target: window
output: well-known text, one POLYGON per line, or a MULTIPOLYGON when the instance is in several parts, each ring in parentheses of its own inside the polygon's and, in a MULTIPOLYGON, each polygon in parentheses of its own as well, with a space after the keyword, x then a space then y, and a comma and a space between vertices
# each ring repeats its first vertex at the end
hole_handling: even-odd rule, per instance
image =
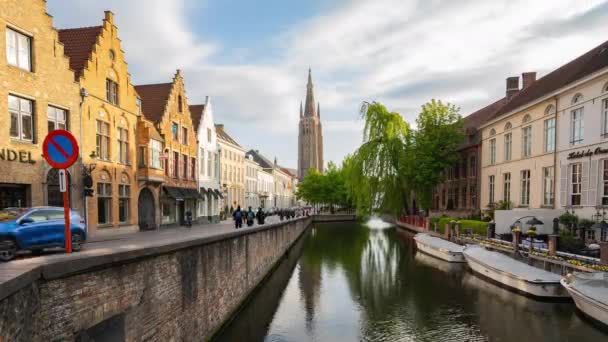
POLYGON ((48 106, 48 111, 47 115, 48 119, 48 132, 51 132, 57 129, 66 130, 67 128, 67 114, 66 110, 57 108, 56 107, 48 106))
POLYGON ((504 179, 503 184, 503 201, 508 202, 506 203, 510 202, 511 179, 511 174, 509 173, 505 173, 503 176, 504 179))
POLYGON ((200 163, 199 168, 201 175, 205 175, 205 164, 204 166, 205 159, 204 161, 205 151, 201 146, 199 156, 200 156, 199 163, 200 163))
POLYGON ((555 114, 556 110, 554 105, 550 104, 552 105, 548 105, 545 110, 545 115, 550 115, 555 114))
POLYGON ((553 152, 555 149, 555 118, 551 118, 544 121, 544 151, 547 152, 553 152))
POLYGON ((470 159, 470 173, 471 177, 476 177, 477 166, 476 165, 476 158, 475 156, 471 156, 470 159))
POLYGON ((111 183, 106 183, 98 182, 97 186, 98 224, 109 224, 111 221, 111 200, 112 196, 111 183))
POLYGON ((6 28, 6 46, 7 60, 8 64, 13 65, 28 71, 31 71, 31 37, 27 36, 9 28, 6 28))
POLYGON ((600 232, 601 239, 599 239, 603 242, 608 241, 608 230, 606 229, 602 229, 601 234, 600 232))
POLYGON ((493 165, 496 163, 496 139, 491 139, 490 142, 490 164, 493 165))
POLYGON ((604 99, 602 102, 602 121, 603 119, 602 128, 602 134, 603 136, 607 136, 608 134, 608 99, 604 99))
POLYGON ((11 121, 10 134, 11 138, 28 141, 33 141, 33 133, 34 129, 33 124, 33 101, 10 95, 8 97, 8 104, 11 121))
POLYGON ((584 125, 583 119, 584 117, 583 108, 579 108, 571 111, 571 121, 570 144, 573 145, 577 145, 583 143, 584 125))
POLYGON ((608 159, 604 159, 603 161, 602 159, 602 168, 603 166, 602 173, 602 183, 603 187, 602 200, 602 205, 608 205, 608 159))
POLYGON ((158 169, 162 169, 162 142, 161 142, 157 140, 150 140, 150 167, 158 169))
POLYGON ((118 84, 112 80, 108 79, 106 79, 106 97, 107 101, 111 103, 111 104, 118 105, 118 84))
POLYGON ((97 157, 103 160, 109 160, 109 124, 103 121, 97 120, 96 148, 97 157))
POLYGON ((140 98, 136 98, 136 104, 138 108, 138 114, 141 114, 142 112, 142 102, 140 98))
POLYGON ((512 157, 512 133, 506 133, 504 137, 504 141, 505 145, 504 149, 504 157, 505 161, 510 161, 512 157))
POLYGON ((188 129, 186 127, 182 127, 182 144, 187 145, 188 145, 188 129))
POLYGON ((453 191, 454 191, 454 201, 453 199, 454 205, 454 209, 459 208, 459 198, 460 194, 459 189, 457 186, 453 191))
POLYGON ((191 171, 190 175, 192 180, 196 179, 196 159, 193 157, 191 157, 190 168, 191 166, 191 171))
POLYGON ((593 229, 588 229, 587 232, 587 239, 590 240, 595 240, 595 230, 593 229))
POLYGON ((118 141, 118 146, 119 162, 123 164, 129 164, 129 147, 128 130, 123 128, 119 128, 117 129, 118 141))
POLYGON ((145 167, 146 165, 146 153, 145 155, 146 150, 145 146, 139 146, 138 149, 137 156, 138 163, 138 167, 145 167))
POLYGON ((530 170, 522 170, 521 173, 521 188, 520 205, 524 206, 528 206, 529 205, 530 195, 530 170))
POLYGON ((531 126, 527 126, 522 129, 522 155, 525 159, 525 157, 529 157, 531 155, 532 137, 532 128, 531 126))
POLYGON ((512 124, 509 122, 508 121, 505 125, 505 126, 504 130, 507 131, 511 129, 512 128, 512 124))
POLYGON ((212 158, 213 160, 213 154, 210 152, 208 152, 207 157, 207 174, 210 178, 214 177, 212 175, 212 167, 213 163, 212 158))
POLYGON ((182 173, 183 179, 187 179, 188 177, 188 163, 189 159, 187 155, 182 155, 182 173))
POLYGON ((496 134, 496 130, 495 129, 491 129, 489 134, 491 135, 489 136, 494 136, 496 134))
POLYGON ((172 125, 172 137, 174 141, 178 141, 178 135, 179 125, 177 123, 173 122, 172 125))
POLYGON ((115 59, 115 53, 113 49, 110 49, 108 52, 108 56, 111 61, 114 61, 115 59))
POLYGON ((178 104, 178 109, 179 113, 182 113, 183 111, 183 103, 181 95, 178 95, 178 100, 177 98, 178 104))
POLYGON ((474 185, 470 185, 470 196, 471 200, 470 201, 470 207, 475 208, 476 206, 476 201, 477 197, 476 190, 476 186, 474 185))
POLYGON ((572 103, 573 105, 578 103, 582 102, 583 98, 582 94, 578 93, 573 96, 572 103))
POLYGON ((494 201, 495 190, 494 185, 495 187, 495 177, 496 176, 493 175, 489 176, 489 204, 492 206, 494 204, 495 200, 494 201))
POLYGON ((122 223, 128 222, 129 218, 130 192, 130 185, 123 184, 119 184, 119 222, 122 223))
POLYGON ((173 176, 174 178, 178 178, 179 176, 179 153, 177 152, 173 152, 173 176))
POLYGON ((552 167, 547 167, 543 168, 543 205, 550 206, 554 205, 554 167, 550 166, 552 167))
POLYGON ((526 114, 523 119, 522 122, 523 124, 527 123, 531 121, 531 116, 528 114, 526 114))
POLYGON ((576 163, 571 165, 571 205, 581 205, 582 189, 582 163, 576 163))
POLYGON ((207 128, 207 141, 210 142, 212 141, 212 130, 209 128, 207 128))
POLYGON ((462 208, 467 208, 467 187, 465 186, 463 186, 461 191, 462 193, 462 208))

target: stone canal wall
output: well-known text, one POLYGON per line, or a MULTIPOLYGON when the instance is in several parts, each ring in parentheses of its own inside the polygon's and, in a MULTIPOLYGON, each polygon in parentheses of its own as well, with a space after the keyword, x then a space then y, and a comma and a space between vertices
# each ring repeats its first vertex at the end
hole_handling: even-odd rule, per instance
POLYGON ((116 253, 100 262, 95 260, 75 262, 66 259, 64 264, 57 262, 39 271, 41 276, 0 301, 0 337, 2 341, 84 341, 95 340, 198 341, 208 339, 234 312, 312 222, 309 217, 203 238, 196 241, 183 241, 172 246, 165 245, 136 253, 116 253))

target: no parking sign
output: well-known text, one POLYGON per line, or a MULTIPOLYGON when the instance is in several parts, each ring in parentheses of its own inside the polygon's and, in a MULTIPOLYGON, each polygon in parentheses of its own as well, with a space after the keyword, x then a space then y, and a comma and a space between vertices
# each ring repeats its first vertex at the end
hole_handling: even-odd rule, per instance
POLYGON ((69 194, 68 188, 69 188, 66 169, 72 165, 78 159, 79 149, 77 142, 73 135, 69 131, 63 130, 56 130, 49 133, 43 141, 43 155, 47 162, 54 168, 59 169, 59 177, 60 189, 63 194, 65 225, 65 246, 67 254, 72 252, 71 240, 70 217, 69 194))

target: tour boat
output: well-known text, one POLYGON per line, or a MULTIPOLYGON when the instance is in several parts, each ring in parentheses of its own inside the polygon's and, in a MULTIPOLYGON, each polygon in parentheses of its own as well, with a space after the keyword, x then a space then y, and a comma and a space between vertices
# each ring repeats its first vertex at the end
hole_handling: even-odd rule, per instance
POLYGON ((442 260, 425 253, 416 253, 414 258, 417 263, 433 268, 446 273, 459 273, 466 270, 466 264, 464 263, 446 262, 442 260))
POLYGON ((560 284, 561 276, 526 264, 501 253, 490 251, 481 246, 475 245, 469 245, 464 249, 463 253, 470 268, 476 273, 500 284, 506 287, 531 296, 544 299, 559 298, 568 298, 569 294, 560 284))
POLYGON ((422 252, 428 254, 444 261, 461 263, 466 262, 463 256, 463 251, 464 247, 452 242, 424 233, 420 233, 414 237, 417 249, 422 252))
POLYGON ((578 309, 586 315, 608 327, 608 272, 587 273, 579 272, 574 272, 561 280, 562 284, 572 297, 578 309))

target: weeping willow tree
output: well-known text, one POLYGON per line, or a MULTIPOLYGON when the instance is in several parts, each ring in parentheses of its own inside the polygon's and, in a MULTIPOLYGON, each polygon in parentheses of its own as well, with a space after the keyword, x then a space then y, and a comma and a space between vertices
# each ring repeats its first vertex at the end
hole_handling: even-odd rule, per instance
POLYGON ((402 212, 405 206, 409 190, 403 169, 404 158, 411 144, 411 135, 410 128, 399 113, 389 111, 381 103, 365 103, 360 113, 365 122, 362 144, 353 155, 346 158, 343 167, 345 171, 348 185, 347 190, 359 213, 370 213, 374 210, 385 212, 397 215, 402 212))

